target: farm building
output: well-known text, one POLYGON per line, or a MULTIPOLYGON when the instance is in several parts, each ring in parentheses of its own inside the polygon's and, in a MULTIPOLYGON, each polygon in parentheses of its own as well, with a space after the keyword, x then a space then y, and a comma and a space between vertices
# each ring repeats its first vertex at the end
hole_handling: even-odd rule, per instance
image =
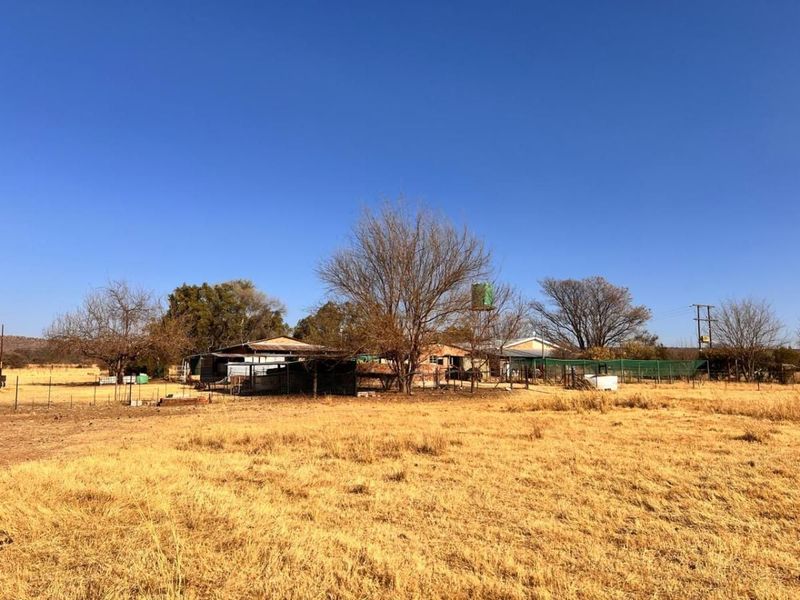
POLYGON ((208 352, 189 356, 184 359, 183 369, 187 376, 187 382, 194 382, 204 386, 224 386, 237 394, 274 393, 278 394, 315 393, 354 395, 356 391, 355 361, 349 359, 337 350, 307 343, 285 336, 246 342, 208 352))
POLYGON ((422 357, 422 362, 421 371, 433 374, 437 370, 443 373, 448 370, 455 369, 463 369, 465 366, 465 361, 469 355, 469 351, 459 346, 444 344, 435 344, 428 347, 422 357))
POLYGON ((494 368, 493 375, 508 379, 524 370, 526 366, 530 368, 537 359, 552 358, 563 354, 563 349, 555 344, 536 336, 509 340, 498 349, 491 364, 494 368))
MULTIPOLYGON (((504 343, 497 341, 481 351, 477 357, 473 357, 467 344, 435 344, 428 346, 422 354, 420 366, 416 374, 416 385, 424 385, 444 383, 448 380, 469 380, 473 369, 480 372, 478 378, 484 380, 490 377, 507 378, 518 362, 564 354, 559 346, 536 337, 529 337, 510 340, 504 343)), ((379 355, 371 356, 364 355, 359 358, 358 373, 365 385, 369 386, 369 380, 379 381, 384 388, 390 388, 394 383, 394 378, 387 360, 379 355)))
MULTIPOLYGON (((469 351, 459 346, 444 344, 433 344, 425 348, 420 358, 421 362, 417 374, 416 385, 422 385, 445 381, 456 372, 462 372, 469 363, 469 351)), ((388 360, 380 355, 361 355, 358 359, 357 372, 363 387, 368 388, 374 387, 379 384, 384 389, 389 389, 397 383, 388 360)))
POLYGON ((539 337, 533 336, 522 338, 512 339, 502 343, 496 344, 499 349, 501 346, 504 351, 520 351, 529 352, 537 358, 548 357, 554 357, 563 352, 562 348, 555 344, 539 337))
MULTIPOLYGON (((504 341, 496 340, 490 349, 484 350, 483 354, 489 357, 488 361, 484 358, 475 360, 474 364, 481 372, 481 378, 498 377, 507 380, 513 372, 523 368, 525 364, 531 364, 531 360, 546 358, 563 355, 564 350, 556 344, 535 336, 522 338, 517 338, 504 341)), ((470 367, 468 358, 465 366, 470 367)))

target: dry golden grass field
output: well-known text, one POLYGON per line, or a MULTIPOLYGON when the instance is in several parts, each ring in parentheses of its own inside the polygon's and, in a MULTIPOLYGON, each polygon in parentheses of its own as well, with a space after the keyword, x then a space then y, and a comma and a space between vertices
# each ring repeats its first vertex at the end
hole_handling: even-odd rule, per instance
POLYGON ((134 386, 95 385, 102 371, 96 367, 87 367, 79 368, 67 365, 58 365, 51 367, 31 367, 23 369, 4 369, 3 373, 7 376, 7 387, 0 391, 0 413, 4 409, 13 408, 16 394, 18 409, 25 410, 51 408, 86 406, 106 406, 118 404, 130 395, 145 402, 155 402, 158 397, 171 393, 175 395, 195 395, 190 388, 176 383, 167 384, 162 381, 155 381, 148 385, 134 386))
POLYGON ((90 387, 62 385, 52 405, 12 411, 14 376, 0 395, 0 598, 800 598, 800 389, 715 385, 627 386, 617 394, 570 392, 547 386, 509 392, 483 389, 479 395, 426 393, 409 400, 392 395, 371 399, 255 399, 237 402, 220 396, 211 406, 175 408, 92 406, 90 387))

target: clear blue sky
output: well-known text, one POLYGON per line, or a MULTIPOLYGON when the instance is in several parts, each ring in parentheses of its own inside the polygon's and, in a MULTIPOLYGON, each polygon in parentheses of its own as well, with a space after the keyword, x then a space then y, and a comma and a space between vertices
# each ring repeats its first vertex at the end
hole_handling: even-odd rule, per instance
POLYGON ((0 318, 11 333, 38 335, 55 314, 75 307, 89 288, 120 277, 165 295, 178 284, 244 277, 286 302, 290 324, 325 295, 313 267, 344 239, 361 206, 400 196, 426 202, 485 236, 506 279, 535 297, 539 278, 601 275, 631 288, 636 300, 653 307, 652 329, 667 343, 688 342, 694 334, 689 304, 747 295, 768 298, 792 330, 800 318, 797 238, 800 217, 800 2, 342 2, 54 2, 24 0, 2 2, 0 16, 0 318))

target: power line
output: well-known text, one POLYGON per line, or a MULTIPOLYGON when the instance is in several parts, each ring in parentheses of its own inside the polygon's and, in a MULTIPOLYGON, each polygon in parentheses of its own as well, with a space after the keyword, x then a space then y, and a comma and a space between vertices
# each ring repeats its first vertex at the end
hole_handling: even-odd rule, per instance
POLYGON ((691 306, 685 306, 678 309, 674 309, 661 311, 660 310, 654 311, 651 317, 651 321, 661 321, 672 320, 680 318, 685 318, 691 310, 691 306))

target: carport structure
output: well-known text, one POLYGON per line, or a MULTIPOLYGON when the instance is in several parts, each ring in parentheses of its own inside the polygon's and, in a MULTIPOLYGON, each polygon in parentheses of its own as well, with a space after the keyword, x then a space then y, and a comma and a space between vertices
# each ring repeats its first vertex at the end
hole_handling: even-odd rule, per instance
POLYGON ((342 351, 318 345, 310 344, 285 336, 246 342, 208 352, 191 355, 183 359, 188 382, 195 382, 204 387, 224 387, 236 394, 324 394, 352 395, 356 393, 355 361, 342 351))

